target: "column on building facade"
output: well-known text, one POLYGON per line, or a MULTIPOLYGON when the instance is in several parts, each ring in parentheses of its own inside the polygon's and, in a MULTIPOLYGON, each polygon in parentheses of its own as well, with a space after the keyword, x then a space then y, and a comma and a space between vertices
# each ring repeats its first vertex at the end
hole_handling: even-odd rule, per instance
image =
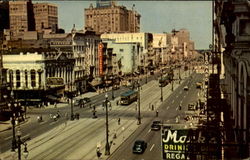
POLYGON ((35 88, 38 88, 39 86, 39 77, 38 70, 35 70, 35 76, 36 80, 35 78, 35 84, 36 84, 35 88))
POLYGON ((28 89, 31 89, 31 70, 28 70, 28 89))
POLYGON ((58 69, 57 71, 58 68, 54 66, 53 65, 55 73, 55 77, 58 77, 58 69))
POLYGON ((64 84, 66 84, 66 67, 63 67, 63 76, 64 84))
MULTIPOLYGON (((240 128, 245 129, 247 128, 247 121, 246 123, 247 116, 246 99, 247 98, 246 95, 247 74, 245 64, 244 62, 240 62, 239 64, 238 71, 238 91, 239 99, 238 103, 239 111, 239 121, 238 126, 239 124, 240 128)), ((242 138, 246 138, 245 136, 242 138)))

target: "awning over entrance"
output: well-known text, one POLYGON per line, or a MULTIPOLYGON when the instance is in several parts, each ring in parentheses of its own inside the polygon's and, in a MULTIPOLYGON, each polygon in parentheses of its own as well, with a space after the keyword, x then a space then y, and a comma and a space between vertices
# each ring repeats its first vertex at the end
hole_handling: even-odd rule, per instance
POLYGON ((102 84, 102 81, 93 80, 93 81, 89 83, 90 85, 94 87, 97 86, 98 86, 102 84))

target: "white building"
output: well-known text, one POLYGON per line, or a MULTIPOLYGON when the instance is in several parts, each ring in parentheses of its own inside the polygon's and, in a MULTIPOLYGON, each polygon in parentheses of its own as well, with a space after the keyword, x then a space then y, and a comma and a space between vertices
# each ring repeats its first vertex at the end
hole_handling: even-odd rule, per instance
POLYGON ((116 43, 132 43, 130 42, 140 43, 140 54, 138 58, 140 64, 137 65, 142 66, 143 66, 148 63, 148 53, 152 51, 153 37, 154 36, 150 33, 145 33, 141 32, 143 33, 119 33, 107 34, 103 34, 101 35, 101 39, 114 39, 116 43))

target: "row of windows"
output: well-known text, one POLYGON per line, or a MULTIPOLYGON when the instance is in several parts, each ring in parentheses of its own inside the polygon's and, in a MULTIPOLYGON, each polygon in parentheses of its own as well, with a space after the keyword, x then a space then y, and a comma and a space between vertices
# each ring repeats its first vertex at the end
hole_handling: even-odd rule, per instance
MULTIPOLYGON (((36 71, 33 69, 29 71, 25 70, 24 72, 24 76, 25 82, 24 80, 25 87, 28 87, 28 83, 32 84, 31 85, 31 87, 36 87, 36 71), (30 83, 28 77, 28 76, 28 72, 30 72, 30 83)), ((16 72, 15 76, 16 75, 15 79, 16 77, 16 88, 20 88, 21 86, 21 77, 20 70, 16 70, 15 72, 16 72)), ((11 86, 13 86, 14 82, 13 81, 13 70, 9 70, 9 81, 11 86)), ((41 74, 43 73, 39 72, 38 73, 38 85, 41 86, 41 74)))

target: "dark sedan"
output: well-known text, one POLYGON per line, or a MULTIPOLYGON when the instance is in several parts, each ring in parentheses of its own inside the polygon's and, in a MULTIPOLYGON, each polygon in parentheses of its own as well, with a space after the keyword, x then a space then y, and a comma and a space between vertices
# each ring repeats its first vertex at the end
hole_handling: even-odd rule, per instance
POLYGON ((145 151, 147 147, 147 143, 145 141, 141 140, 138 140, 134 142, 133 151, 133 153, 136 153, 141 154, 145 152, 143 151, 145 151))
POLYGON ((153 121, 152 125, 151 126, 151 130, 157 131, 161 129, 161 122, 159 121, 153 121))

